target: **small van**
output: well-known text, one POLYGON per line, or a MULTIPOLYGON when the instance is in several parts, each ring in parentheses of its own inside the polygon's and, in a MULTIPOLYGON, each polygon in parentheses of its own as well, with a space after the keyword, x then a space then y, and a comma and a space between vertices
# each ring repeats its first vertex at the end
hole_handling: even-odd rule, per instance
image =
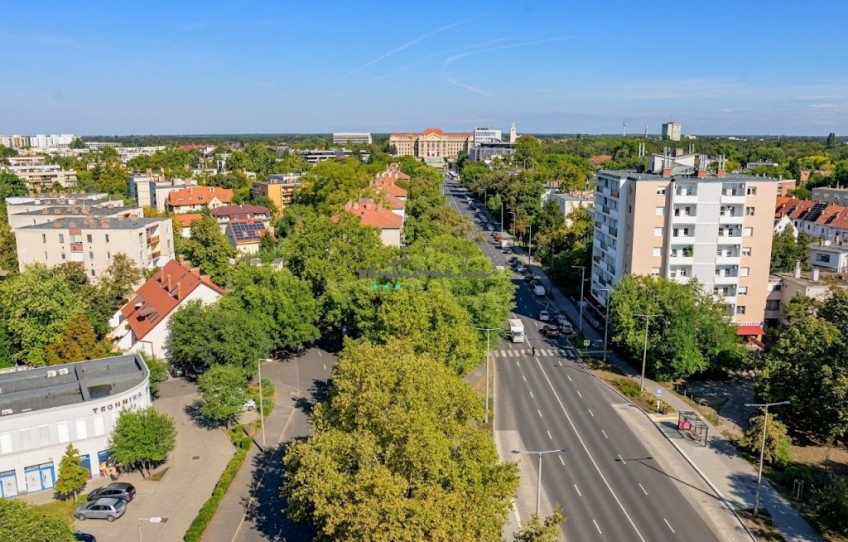
POLYGON ((534 295, 539 296, 544 296, 546 292, 544 286, 540 284, 537 284, 534 288, 534 292, 533 290, 534 295))

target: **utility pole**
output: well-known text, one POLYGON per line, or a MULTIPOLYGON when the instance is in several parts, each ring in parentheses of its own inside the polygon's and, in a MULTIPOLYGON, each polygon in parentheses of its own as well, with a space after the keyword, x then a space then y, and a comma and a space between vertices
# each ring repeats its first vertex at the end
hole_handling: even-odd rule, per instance
POLYGON ((486 358, 486 367, 485 376, 486 380, 485 389, 485 400, 484 423, 488 424, 489 420, 489 395, 490 379, 489 374, 490 356, 490 352, 489 348, 490 344, 490 331, 497 331, 501 328, 475 328, 475 329, 486 332, 487 341, 486 358))
POLYGON ((607 292, 606 297, 606 308, 604 332, 604 343, 603 360, 606 364, 607 359, 608 341, 609 314, 609 309, 611 302, 609 292, 612 291, 608 288, 603 288, 598 290, 607 292))
POLYGON ((542 466, 542 456, 546 454, 555 453, 564 453, 568 451, 566 448, 542 451, 530 451, 512 450, 512 454, 538 455, 539 459, 537 487, 536 506, 536 515, 538 518, 540 511, 540 502, 541 484, 542 476, 541 478, 542 466))
POLYGON ((644 384, 646 365, 646 357, 648 337, 648 329, 650 318, 661 316, 657 314, 634 314, 634 316, 643 317, 645 318, 645 335, 643 351, 643 355, 641 375, 640 384, 640 391, 644 390, 644 384))
POLYGON ((528 253, 528 263, 532 263, 532 222, 529 226, 529 234, 528 253))
POLYGON ((581 266, 572 266, 572 268, 581 268, 580 300, 579 298, 579 331, 582 336, 583 329, 583 315, 584 295, 585 273, 585 266, 581 266))
POLYGON ((262 436, 262 446, 264 451, 266 444, 265 432, 264 419, 264 399, 262 387, 261 366, 262 361, 261 357, 258 361, 258 369, 259 391, 259 398, 260 420, 262 436))
POLYGON ((764 456, 765 441, 766 437, 768 421, 768 407, 789 404, 791 401, 783 401, 781 402, 776 402, 759 404, 748 403, 744 406, 762 408, 764 412, 764 418, 760 457, 757 481, 757 484, 753 514, 755 518, 758 514, 761 488, 761 484, 764 456))

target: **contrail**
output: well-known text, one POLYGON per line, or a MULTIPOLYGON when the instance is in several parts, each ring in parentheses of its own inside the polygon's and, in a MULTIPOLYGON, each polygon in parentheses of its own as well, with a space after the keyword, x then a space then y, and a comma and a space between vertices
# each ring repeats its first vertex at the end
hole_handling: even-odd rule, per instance
POLYGON ((448 57, 444 61, 443 66, 446 67, 455 61, 464 58, 474 55, 487 52, 527 46, 553 42, 565 40, 568 37, 557 37, 555 38, 551 38, 505 45, 481 49, 458 54, 448 57))
POLYGON ((468 20, 465 20, 447 25, 430 32, 417 37, 412 40, 401 45, 381 55, 360 67, 346 73, 338 78, 341 79, 363 70, 389 57, 398 52, 406 49, 428 38, 468 22, 468 20))

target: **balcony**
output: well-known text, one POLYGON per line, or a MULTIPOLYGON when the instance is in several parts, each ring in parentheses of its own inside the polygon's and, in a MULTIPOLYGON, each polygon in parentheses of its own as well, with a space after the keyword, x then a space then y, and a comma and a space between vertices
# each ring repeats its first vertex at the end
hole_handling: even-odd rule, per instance
POLYGON ((715 261, 716 265, 739 265, 740 261, 740 256, 738 252, 736 253, 730 253, 721 255, 716 257, 715 261))
POLYGON ((744 218, 742 215, 733 215, 728 214, 719 216, 719 224, 732 225, 742 225, 744 218))
POLYGON ((683 204, 688 203, 697 203, 698 199, 697 192, 681 191, 674 191, 674 203, 679 203, 683 204))
POLYGON ((738 283, 738 274, 734 273, 735 274, 719 275, 715 276, 713 281, 715 285, 734 284, 738 283))
POLYGON ((70 248, 71 252, 83 252, 83 246, 82 242, 73 242, 71 243, 70 244, 70 248))
POLYGON ((687 256, 682 253, 678 253, 678 255, 669 255, 669 264, 683 266, 687 265, 691 265, 694 263, 694 259, 691 255, 687 256))
POLYGON ((160 238, 159 239, 159 235, 153 235, 147 237, 147 241, 148 245, 154 245, 158 243, 160 238))
POLYGON ((723 191, 720 200, 720 204, 738 204, 740 205, 745 203, 746 196, 742 192, 738 191, 723 191))

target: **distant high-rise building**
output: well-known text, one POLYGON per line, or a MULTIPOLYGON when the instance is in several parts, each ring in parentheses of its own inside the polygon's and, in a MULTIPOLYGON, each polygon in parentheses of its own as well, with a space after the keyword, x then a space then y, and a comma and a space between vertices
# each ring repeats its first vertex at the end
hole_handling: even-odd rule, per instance
POLYGON ((515 143, 517 139, 516 124, 513 122, 510 127, 509 142, 510 143, 514 144, 515 143))
POLYGON ((674 141, 680 141, 681 137, 681 131, 682 127, 680 123, 675 121, 670 121, 670 122, 662 124, 662 135, 663 139, 674 141))
POLYGON ((336 145, 359 144, 372 144, 372 136, 370 133, 362 132, 340 132, 338 133, 333 133, 333 144, 336 145))

